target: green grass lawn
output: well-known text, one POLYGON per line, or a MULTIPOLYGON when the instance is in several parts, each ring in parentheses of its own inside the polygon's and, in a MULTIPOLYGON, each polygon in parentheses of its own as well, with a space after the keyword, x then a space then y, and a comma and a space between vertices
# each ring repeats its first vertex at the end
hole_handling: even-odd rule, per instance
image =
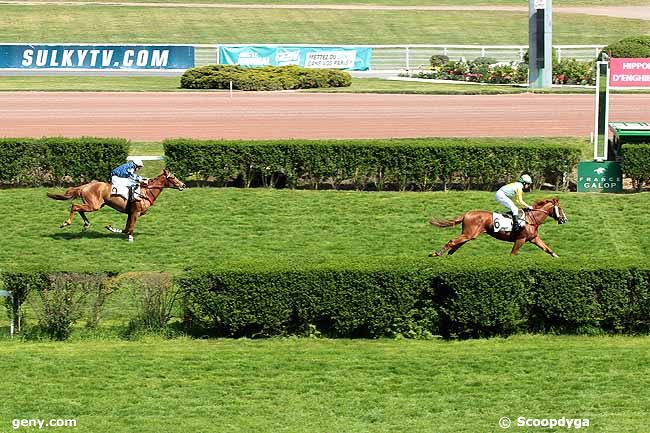
MULTIPOLYGON (((528 41, 528 16, 527 12, 399 11, 333 10, 239 9, 122 7, 102 6, 30 6, 4 5, 0 8, 0 42, 159 43, 283 43, 362 44, 435 44, 526 45, 528 41)), ((650 34, 650 21, 556 13, 554 17, 553 44, 607 44, 627 36, 650 34)))
MULTIPOLYGON (((46 189, 0 189, 0 214, 7 215, 0 229, 3 247, 0 251, 0 270, 21 270, 36 269, 90 271, 116 270, 121 272, 153 270, 180 273, 187 267, 218 266, 246 266, 271 262, 278 266, 302 266, 329 263, 343 265, 348 262, 379 263, 399 261, 424 261, 434 267, 441 261, 450 266, 464 266, 479 257, 510 263, 531 264, 552 259, 532 245, 525 245, 517 259, 509 258, 511 244, 484 237, 466 245, 454 256, 437 259, 428 258, 427 254, 459 234, 459 228, 443 229, 432 227, 426 222, 430 217, 451 218, 471 209, 499 209, 492 192, 451 192, 417 193, 377 192, 194 188, 181 192, 172 190, 164 192, 152 210, 137 223, 134 244, 128 244, 122 236, 109 233, 103 227, 107 224, 122 226, 126 217, 108 208, 88 215, 93 224, 89 232, 81 233, 81 219, 77 218, 70 229, 57 228, 68 215, 70 203, 50 200, 45 195, 46 189)), ((570 222, 561 226, 551 222, 540 228, 541 237, 567 262, 608 263, 628 260, 645 262, 650 250, 650 238, 642 234, 650 231, 650 222, 646 210, 650 205, 650 194, 625 194, 621 195, 536 192, 525 197, 530 202, 544 197, 559 196, 570 222)))
MULTIPOLYGON (((457 6, 461 3, 457 0, 302 0, 298 1, 280 0, 232 0, 121 0, 113 3, 177 3, 200 4, 284 4, 298 4, 302 5, 317 4, 339 4, 343 5, 354 4, 403 6, 457 6)), ((555 0, 552 6, 630 6, 639 5, 643 6, 647 5, 647 0, 555 0)), ((479 5, 488 6, 503 5, 527 7, 528 4, 526 0, 463 0, 461 5, 479 5)), ((71 0, 86 3, 90 2, 101 3, 106 3, 108 0, 71 0)), ((47 3, 60 2, 70 3, 70 0, 51 0, 47 3)), ((7 0, 8 3, 15 0, 7 0)))
MULTIPOLYGON (((0 78, 0 91, 126 91, 130 92, 149 91, 155 92, 194 91, 180 88, 180 77, 137 76, 131 77, 93 76, 5 76, 0 78)), ((393 93, 408 94, 462 94, 466 95, 483 94, 509 94, 531 92, 527 87, 465 84, 459 83, 444 83, 389 80, 378 78, 353 78, 351 87, 335 88, 311 89, 299 90, 305 92, 328 93, 368 93, 389 94, 393 93)), ((564 87, 564 88, 554 87, 550 89, 534 89, 533 93, 594 93, 593 88, 564 87)), ((611 93, 645 93, 650 92, 641 90, 627 91, 616 90, 611 93)))
MULTIPOLYGON (((455 342, 392 340, 313 340, 305 339, 229 340, 147 339, 135 342, 105 340, 61 343, 30 343, 3 341, 0 350, 4 378, 0 390, 5 397, 0 412, 0 430, 12 432, 12 419, 76 419, 76 428, 54 430, 69 432, 184 432, 400 433, 483 433, 503 431, 497 426, 500 417, 553 418, 589 419, 588 432, 647 432, 647 402, 650 397, 650 354, 648 337, 593 337, 521 336, 512 338, 455 342)), ((559 432, 567 429, 511 428, 512 432, 559 432)), ((34 432, 37 428, 19 430, 34 432)))

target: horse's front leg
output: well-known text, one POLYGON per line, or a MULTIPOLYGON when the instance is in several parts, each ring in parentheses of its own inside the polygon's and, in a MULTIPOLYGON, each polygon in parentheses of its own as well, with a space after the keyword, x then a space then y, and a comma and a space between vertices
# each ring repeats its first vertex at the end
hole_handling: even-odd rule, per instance
POLYGON ((559 256, 554 252, 543 242, 539 236, 536 236, 535 238, 530 241, 537 246, 545 252, 555 258, 559 258, 559 256))
POLYGON ((133 235, 135 223, 140 215, 140 211, 134 211, 128 215, 126 226, 123 232, 127 234, 128 235, 128 239, 129 243, 134 241, 133 235))
POLYGON ((520 237, 522 238, 518 238, 514 243, 513 247, 511 251, 511 256, 513 256, 517 254, 520 249, 524 244, 526 242, 526 238, 524 237, 520 237))

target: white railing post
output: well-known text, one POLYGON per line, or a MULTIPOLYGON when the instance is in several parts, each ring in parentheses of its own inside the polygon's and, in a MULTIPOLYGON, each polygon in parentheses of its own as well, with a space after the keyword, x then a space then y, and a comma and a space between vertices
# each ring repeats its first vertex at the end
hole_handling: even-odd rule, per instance
POLYGON ((562 51, 561 47, 556 47, 557 54, 557 58, 558 64, 561 61, 562 57, 562 51))
POLYGON ((410 71, 410 50, 408 46, 406 48, 405 46, 406 66, 406 70, 409 71, 410 71))

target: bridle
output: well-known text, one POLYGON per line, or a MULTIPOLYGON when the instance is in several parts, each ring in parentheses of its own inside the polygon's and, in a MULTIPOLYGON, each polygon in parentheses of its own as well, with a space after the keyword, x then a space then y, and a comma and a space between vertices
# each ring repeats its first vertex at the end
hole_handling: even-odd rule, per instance
POLYGON ((548 211, 542 208, 532 209, 528 212, 531 219, 532 224, 538 227, 541 225, 541 222, 538 222, 537 218, 535 218, 532 212, 541 212, 547 215, 552 217, 556 220, 559 220, 560 216, 558 205, 554 204, 552 210, 548 211))
MULTIPOLYGON (((144 198, 149 202, 152 207, 154 203, 156 199, 156 198, 150 190, 159 189, 161 190, 165 188, 165 186, 155 186, 147 185, 144 189, 145 193, 144 195, 140 194, 139 195, 144 198)), ((170 176, 174 176, 170 173, 166 174, 163 174, 165 178, 165 185, 169 179, 170 176)), ((158 179, 160 176, 157 177, 152 179, 158 179)))

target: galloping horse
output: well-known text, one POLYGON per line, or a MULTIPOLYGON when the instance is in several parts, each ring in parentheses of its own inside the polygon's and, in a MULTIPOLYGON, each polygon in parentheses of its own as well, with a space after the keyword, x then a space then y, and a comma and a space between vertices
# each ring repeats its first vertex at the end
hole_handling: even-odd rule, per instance
POLYGON ((430 256, 443 256, 447 251, 450 256, 467 242, 476 238, 482 233, 486 233, 499 240, 514 242, 511 255, 515 256, 525 242, 531 242, 553 257, 559 257, 540 238, 538 234, 539 227, 549 215, 560 224, 566 223, 567 219, 558 199, 554 198, 550 200, 541 200, 534 204, 532 209, 526 211, 525 219, 526 223, 525 227, 514 234, 510 232, 495 232, 492 212, 486 211, 470 211, 452 220, 444 220, 440 221, 430 220, 430 224, 439 227, 452 227, 462 222, 462 232, 460 236, 448 242, 438 251, 431 253, 430 256))
POLYGON ((47 194, 48 197, 57 200, 68 200, 80 197, 84 204, 73 204, 68 219, 59 227, 64 228, 71 225, 75 212, 78 212, 84 221, 83 230, 87 230, 91 224, 84 213, 97 211, 106 205, 122 213, 128 214, 126 226, 124 230, 115 229, 110 226, 105 227, 112 232, 128 234, 129 243, 133 241, 133 233, 135 224, 140 215, 144 215, 154 203, 164 188, 173 188, 182 191, 186 185, 165 168, 162 173, 156 177, 149 180, 147 185, 142 185, 140 194, 141 200, 129 203, 126 199, 118 195, 111 195, 112 183, 95 181, 76 187, 68 188, 64 194, 47 194))

